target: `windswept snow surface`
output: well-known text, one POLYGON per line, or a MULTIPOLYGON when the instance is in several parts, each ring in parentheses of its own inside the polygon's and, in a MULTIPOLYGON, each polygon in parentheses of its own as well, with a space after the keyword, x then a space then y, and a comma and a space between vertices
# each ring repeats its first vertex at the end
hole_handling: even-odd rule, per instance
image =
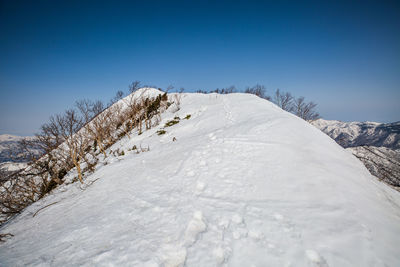
POLYGON ((361 162, 312 125, 255 96, 242 94, 220 95, 184 94, 179 112, 166 112, 159 126, 130 139, 126 137, 111 148, 125 150, 125 156, 115 157, 111 155, 99 164, 95 173, 86 177, 87 186, 77 183, 61 186, 50 195, 30 206, 21 214, 0 229, 0 233, 10 233, 15 235, 0 245, 0 266, 38 265, 45 266, 184 266, 400 266, 400 200, 399 193, 372 178, 361 162), (159 136, 155 132, 175 116, 180 116, 180 123, 164 129, 168 132, 159 136), (149 152, 137 154, 127 150, 134 145, 151 148, 149 152), (181 119, 190 113, 191 119, 181 119))

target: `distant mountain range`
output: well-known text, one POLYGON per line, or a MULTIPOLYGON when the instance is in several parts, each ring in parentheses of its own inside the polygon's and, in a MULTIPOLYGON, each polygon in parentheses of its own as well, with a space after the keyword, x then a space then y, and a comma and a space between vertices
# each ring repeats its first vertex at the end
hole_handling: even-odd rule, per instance
POLYGON ((20 156, 18 154, 18 142, 24 139, 25 138, 33 138, 31 137, 24 137, 11 135, 7 134, 2 134, 4 135, 0 135, 0 163, 9 162, 22 162, 25 160, 20 156))
POLYGON ((386 147, 392 149, 400 149, 400 122, 388 123, 364 122, 342 122, 340 121, 319 119, 312 122, 312 124, 327 134, 337 142, 337 143, 346 148, 350 147, 365 146, 386 147))
POLYGON ((29 136, 28 137, 24 137, 11 135, 7 134, 2 134, 4 135, 0 135, 0 173, 8 173, 13 172, 26 167, 26 159, 23 154, 18 144, 21 140, 26 139, 30 139, 34 138, 29 136))
POLYGON ((312 124, 328 135, 343 147, 352 152, 355 156, 361 160, 370 172, 381 180, 400 189, 400 122, 388 123, 364 122, 345 122, 319 119, 312 122, 312 124))

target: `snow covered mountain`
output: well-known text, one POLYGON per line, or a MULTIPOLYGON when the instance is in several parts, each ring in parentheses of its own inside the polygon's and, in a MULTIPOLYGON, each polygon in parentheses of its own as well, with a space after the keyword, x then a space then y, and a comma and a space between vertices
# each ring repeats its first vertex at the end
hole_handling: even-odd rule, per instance
POLYGON ((400 196, 398 192, 373 178, 360 161, 313 126, 267 101, 249 94, 183 94, 179 110, 170 108, 163 114, 160 125, 138 135, 132 132, 130 138, 126 136, 107 150, 109 157, 101 159, 93 174, 86 176, 85 185, 70 182, 76 174, 73 170, 65 177, 67 181, 0 228, 2 234, 13 234, 0 247, 0 266, 38 265, 45 266, 223 266, 400 266, 398 246, 400 242, 400 196), (133 147, 150 148, 139 154, 133 147))
POLYGON ((19 151, 18 142, 25 138, 32 138, 30 137, 24 137, 11 135, 7 134, 2 134, 4 135, 0 135, 0 172, 4 172, 7 173, 18 170, 25 167, 24 159, 19 151))
POLYGON ((371 173, 379 179, 400 190, 400 122, 390 123, 384 124, 372 122, 349 122, 331 121, 320 119, 310 122, 332 138, 339 144, 353 153, 356 157, 360 159, 371 173))
POLYGON ((17 149, 17 145, 20 140, 24 139, 24 137, 17 136, 6 134, 2 134, 4 135, 0 135, 0 163, 5 162, 19 162, 19 161, 18 157, 12 157, 12 155, 15 156, 15 149, 17 149))
POLYGON ((345 122, 330 120, 319 119, 312 122, 312 124, 327 134, 339 144, 345 148, 349 147, 366 146, 364 145, 379 147, 385 147, 393 149, 400 149, 400 122, 386 123, 387 124, 372 122, 345 122))

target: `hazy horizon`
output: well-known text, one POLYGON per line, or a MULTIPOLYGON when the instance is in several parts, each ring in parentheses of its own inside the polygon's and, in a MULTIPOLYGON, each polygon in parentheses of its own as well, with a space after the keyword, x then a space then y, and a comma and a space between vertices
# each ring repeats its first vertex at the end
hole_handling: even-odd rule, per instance
POLYGON ((73 106, 76 100, 87 98, 107 102, 120 90, 127 92, 129 84, 134 80, 164 88, 171 84, 177 88, 184 87, 186 92, 198 90, 211 90, 235 85, 240 90, 258 83, 265 85, 270 96, 278 88, 317 103, 317 110, 324 119, 347 121, 373 121, 385 123, 400 121, 400 11, 400 4, 396 1, 336 1, 332 2, 310 1, 287 1, 271 2, 249 1, 220 1, 216 3, 201 1, 112 1, 0 1, 0 95, 0 134, 33 135, 51 115, 60 113, 73 106))

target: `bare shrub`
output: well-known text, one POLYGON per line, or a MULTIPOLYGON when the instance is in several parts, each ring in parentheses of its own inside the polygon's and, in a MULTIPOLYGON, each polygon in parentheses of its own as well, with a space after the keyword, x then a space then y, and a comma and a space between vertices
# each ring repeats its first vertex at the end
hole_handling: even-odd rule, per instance
POLYGON ((166 133, 166 131, 162 129, 157 131, 157 135, 162 135, 166 133))

